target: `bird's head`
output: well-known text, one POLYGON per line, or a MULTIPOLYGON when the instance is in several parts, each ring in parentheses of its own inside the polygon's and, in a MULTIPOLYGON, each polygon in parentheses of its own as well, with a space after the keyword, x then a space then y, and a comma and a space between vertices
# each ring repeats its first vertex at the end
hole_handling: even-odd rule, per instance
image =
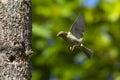
POLYGON ((57 34, 57 37, 66 37, 67 36, 67 32, 61 31, 57 34))

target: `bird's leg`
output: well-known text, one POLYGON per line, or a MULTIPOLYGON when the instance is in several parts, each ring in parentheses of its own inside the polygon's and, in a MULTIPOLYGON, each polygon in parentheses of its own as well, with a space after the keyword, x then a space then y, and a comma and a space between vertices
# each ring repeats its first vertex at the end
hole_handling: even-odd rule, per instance
POLYGON ((73 51, 73 47, 71 46, 70 45, 70 50, 73 51))
POLYGON ((76 48, 80 46, 78 45, 72 45, 74 46, 70 46, 70 50, 72 51, 76 48))

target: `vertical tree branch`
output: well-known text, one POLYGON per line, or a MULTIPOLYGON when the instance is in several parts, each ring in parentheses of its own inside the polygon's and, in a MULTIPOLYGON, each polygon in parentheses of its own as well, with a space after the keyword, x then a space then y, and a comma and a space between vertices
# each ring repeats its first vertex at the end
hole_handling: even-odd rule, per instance
POLYGON ((32 29, 31 20, 31 0, 0 0, 0 80, 30 80, 31 78, 30 62, 27 59, 28 55, 27 57, 25 53, 27 49, 27 51, 31 51, 31 27, 32 29))

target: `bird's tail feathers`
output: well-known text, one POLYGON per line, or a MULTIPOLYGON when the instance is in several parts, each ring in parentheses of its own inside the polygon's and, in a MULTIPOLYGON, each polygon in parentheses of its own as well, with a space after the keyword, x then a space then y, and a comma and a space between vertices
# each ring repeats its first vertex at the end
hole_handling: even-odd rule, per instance
POLYGON ((87 56, 89 58, 91 58, 93 54, 93 51, 86 47, 82 44, 81 43, 81 47, 83 51, 87 56))

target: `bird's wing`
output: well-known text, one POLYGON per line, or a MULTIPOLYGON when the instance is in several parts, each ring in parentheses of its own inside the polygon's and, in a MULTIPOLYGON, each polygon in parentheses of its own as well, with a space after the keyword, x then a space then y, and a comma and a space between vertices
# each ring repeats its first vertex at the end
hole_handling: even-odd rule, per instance
POLYGON ((78 17, 75 21, 71 27, 70 32, 78 39, 83 38, 84 26, 84 21, 83 16, 78 16, 78 17))

